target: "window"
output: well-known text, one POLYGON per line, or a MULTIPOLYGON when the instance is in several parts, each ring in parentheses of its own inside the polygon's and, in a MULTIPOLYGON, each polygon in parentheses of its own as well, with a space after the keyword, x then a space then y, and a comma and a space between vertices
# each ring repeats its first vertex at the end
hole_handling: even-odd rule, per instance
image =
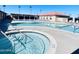
POLYGON ((51 20, 52 20, 51 16, 50 19, 51 20))

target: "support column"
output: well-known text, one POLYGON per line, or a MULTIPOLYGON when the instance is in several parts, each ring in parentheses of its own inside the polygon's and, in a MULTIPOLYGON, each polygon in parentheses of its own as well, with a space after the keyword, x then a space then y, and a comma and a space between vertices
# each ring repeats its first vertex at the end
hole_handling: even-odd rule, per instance
POLYGON ((19 21, 19 17, 18 15, 18 19, 19 21))

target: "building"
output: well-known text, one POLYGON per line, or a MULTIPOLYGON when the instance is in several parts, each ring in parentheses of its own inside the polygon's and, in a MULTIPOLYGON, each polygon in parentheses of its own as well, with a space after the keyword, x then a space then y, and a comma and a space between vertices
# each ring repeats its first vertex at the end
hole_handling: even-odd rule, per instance
POLYGON ((35 20, 46 21, 59 22, 72 22, 73 20, 73 18, 66 14, 59 12, 50 12, 48 13, 36 15, 26 14, 21 14, 11 13, 11 17, 15 20, 35 20))
POLYGON ((5 18, 6 18, 6 13, 2 11, 0 11, 0 21, 5 18))
POLYGON ((35 20, 39 18, 39 17, 40 16, 36 15, 24 14, 17 14, 11 13, 12 18, 15 20, 35 20))
POLYGON ((79 17, 78 17, 76 18, 75 19, 75 23, 79 23, 79 17))
POLYGON ((46 21, 59 22, 68 22, 73 19, 70 18, 70 16, 60 12, 48 12, 50 13, 41 14, 39 15, 39 19, 42 20, 46 21))
POLYGON ((12 20, 13 19, 9 16, 11 15, 6 15, 8 14, 2 11, 0 11, 0 30, 4 31, 3 32, 7 31, 9 24, 12 20))

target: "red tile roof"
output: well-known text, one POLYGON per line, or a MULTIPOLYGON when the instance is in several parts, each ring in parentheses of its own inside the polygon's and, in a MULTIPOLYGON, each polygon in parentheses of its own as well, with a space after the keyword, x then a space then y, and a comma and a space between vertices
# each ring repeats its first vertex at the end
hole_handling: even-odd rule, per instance
POLYGON ((51 16, 62 15, 67 15, 61 12, 47 12, 49 13, 39 14, 41 16, 51 16))

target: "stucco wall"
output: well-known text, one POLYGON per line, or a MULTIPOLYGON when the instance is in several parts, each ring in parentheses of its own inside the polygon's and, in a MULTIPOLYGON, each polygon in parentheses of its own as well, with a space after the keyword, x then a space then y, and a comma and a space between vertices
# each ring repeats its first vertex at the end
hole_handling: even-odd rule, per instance
POLYGON ((57 22, 67 22, 68 20, 68 18, 63 17, 51 16, 39 16, 39 19, 44 21, 48 21, 57 22))
POLYGON ((56 22, 67 22, 68 20, 68 18, 58 17, 56 18, 56 22))

